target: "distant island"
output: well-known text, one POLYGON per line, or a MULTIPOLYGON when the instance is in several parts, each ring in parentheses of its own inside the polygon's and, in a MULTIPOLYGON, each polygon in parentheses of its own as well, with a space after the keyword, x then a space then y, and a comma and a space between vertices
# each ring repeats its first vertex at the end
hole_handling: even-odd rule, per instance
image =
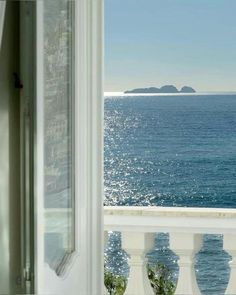
POLYGON ((181 90, 178 90, 175 86, 171 85, 166 85, 159 88, 155 87, 141 88, 137 88, 132 90, 128 90, 123 93, 130 93, 193 93, 197 92, 191 87, 187 86, 182 87, 181 90))

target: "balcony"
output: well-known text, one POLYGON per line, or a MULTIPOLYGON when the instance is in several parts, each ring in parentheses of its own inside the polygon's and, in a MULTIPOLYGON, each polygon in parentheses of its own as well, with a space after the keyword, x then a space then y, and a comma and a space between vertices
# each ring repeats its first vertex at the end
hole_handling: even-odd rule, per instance
POLYGON ((179 269, 175 294, 182 295, 200 295, 201 292, 197 282, 195 267, 195 256, 202 247, 204 234, 218 234, 223 235, 223 249, 231 256, 230 267, 230 272, 228 284, 224 294, 231 295, 236 295, 236 210, 232 209, 183 208, 153 207, 117 207, 105 207, 104 219, 105 241, 105 248, 108 240, 108 231, 117 231, 121 233, 122 248, 126 251, 129 256, 129 277, 125 295, 141 295, 154 294, 149 281, 146 269, 147 260, 146 255, 150 250, 154 248, 154 240, 156 233, 169 233, 169 248, 179 257, 178 264, 179 269))

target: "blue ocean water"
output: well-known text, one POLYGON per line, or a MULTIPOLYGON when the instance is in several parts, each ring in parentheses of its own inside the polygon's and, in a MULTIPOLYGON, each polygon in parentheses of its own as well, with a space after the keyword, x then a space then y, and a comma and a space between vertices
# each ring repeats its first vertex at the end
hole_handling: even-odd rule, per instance
MULTIPOLYGON (((145 206, 149 205, 168 206, 211 207, 236 208, 236 95, 219 95, 189 95, 105 97, 105 160, 104 164, 105 188, 105 205, 134 205, 145 206)), ((223 294, 227 284, 229 273, 228 262, 230 258, 222 249, 222 236, 209 236, 204 237, 204 245, 197 258, 196 266, 198 281, 203 294, 223 294)), ((155 259, 159 256, 164 257, 164 251, 168 251, 168 237, 163 235, 149 259, 155 259), (166 247, 157 246, 166 243, 166 247)), ((172 268, 177 272, 176 264, 172 258, 172 268)))
POLYGON ((114 97, 105 99, 105 191, 106 203, 114 205, 147 205, 213 207, 236 208, 236 96, 222 96, 218 95, 198 96, 176 96, 114 97))

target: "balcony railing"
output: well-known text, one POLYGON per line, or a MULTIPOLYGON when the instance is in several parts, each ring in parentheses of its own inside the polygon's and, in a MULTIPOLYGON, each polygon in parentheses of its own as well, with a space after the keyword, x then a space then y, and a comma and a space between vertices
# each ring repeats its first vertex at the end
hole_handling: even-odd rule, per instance
POLYGON ((232 209, 183 208, 151 207, 105 207, 105 216, 104 220, 105 226, 105 246, 107 242, 108 231, 121 231, 122 247, 129 255, 129 266, 130 268, 128 282, 125 295, 145 295, 154 294, 149 282, 146 269, 146 255, 154 246, 154 241, 155 233, 160 232, 169 233, 170 249, 178 255, 179 259, 178 261, 179 271, 175 294, 182 295, 200 295, 201 293, 197 282, 195 268, 195 254, 202 248, 203 234, 219 234, 223 235, 223 248, 232 258, 230 262, 230 275, 228 285, 225 294, 232 295, 236 295, 236 210, 232 209))

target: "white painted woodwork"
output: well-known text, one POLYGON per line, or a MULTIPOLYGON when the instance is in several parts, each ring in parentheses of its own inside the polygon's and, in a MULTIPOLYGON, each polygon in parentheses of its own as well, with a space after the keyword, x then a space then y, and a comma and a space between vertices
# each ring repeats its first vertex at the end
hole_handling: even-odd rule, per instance
POLYGON ((148 251, 154 247, 154 234, 138 232, 122 232, 122 248, 130 255, 129 262, 129 266, 130 268, 127 289, 126 287, 125 295, 131 295, 135 294, 140 295, 149 295, 154 293, 151 287, 150 282, 148 279, 147 272, 146 261, 145 257, 148 251))
POLYGON ((225 295, 232 295, 236 294, 236 235, 233 235, 228 234, 224 235, 223 245, 225 251, 230 255, 231 255, 232 259, 229 263, 231 271, 230 274, 230 276, 227 288, 225 292, 225 295))
POLYGON ((49 212, 44 209, 43 198, 44 191, 43 142, 43 96, 43 77, 44 73, 43 64, 43 1, 36 1, 37 8, 36 15, 36 32, 35 32, 37 52, 36 74, 37 82, 36 138, 35 146, 37 147, 35 154, 36 171, 35 176, 35 251, 35 294, 80 295, 91 294, 98 295, 103 294, 103 200, 103 183, 102 178, 103 152, 103 87, 102 83, 103 77, 102 71, 103 23, 103 9, 102 0, 82 0, 75 2, 75 116, 75 184, 75 251, 66 265, 66 271, 59 276, 44 261, 44 234, 48 229, 45 217, 49 212))

